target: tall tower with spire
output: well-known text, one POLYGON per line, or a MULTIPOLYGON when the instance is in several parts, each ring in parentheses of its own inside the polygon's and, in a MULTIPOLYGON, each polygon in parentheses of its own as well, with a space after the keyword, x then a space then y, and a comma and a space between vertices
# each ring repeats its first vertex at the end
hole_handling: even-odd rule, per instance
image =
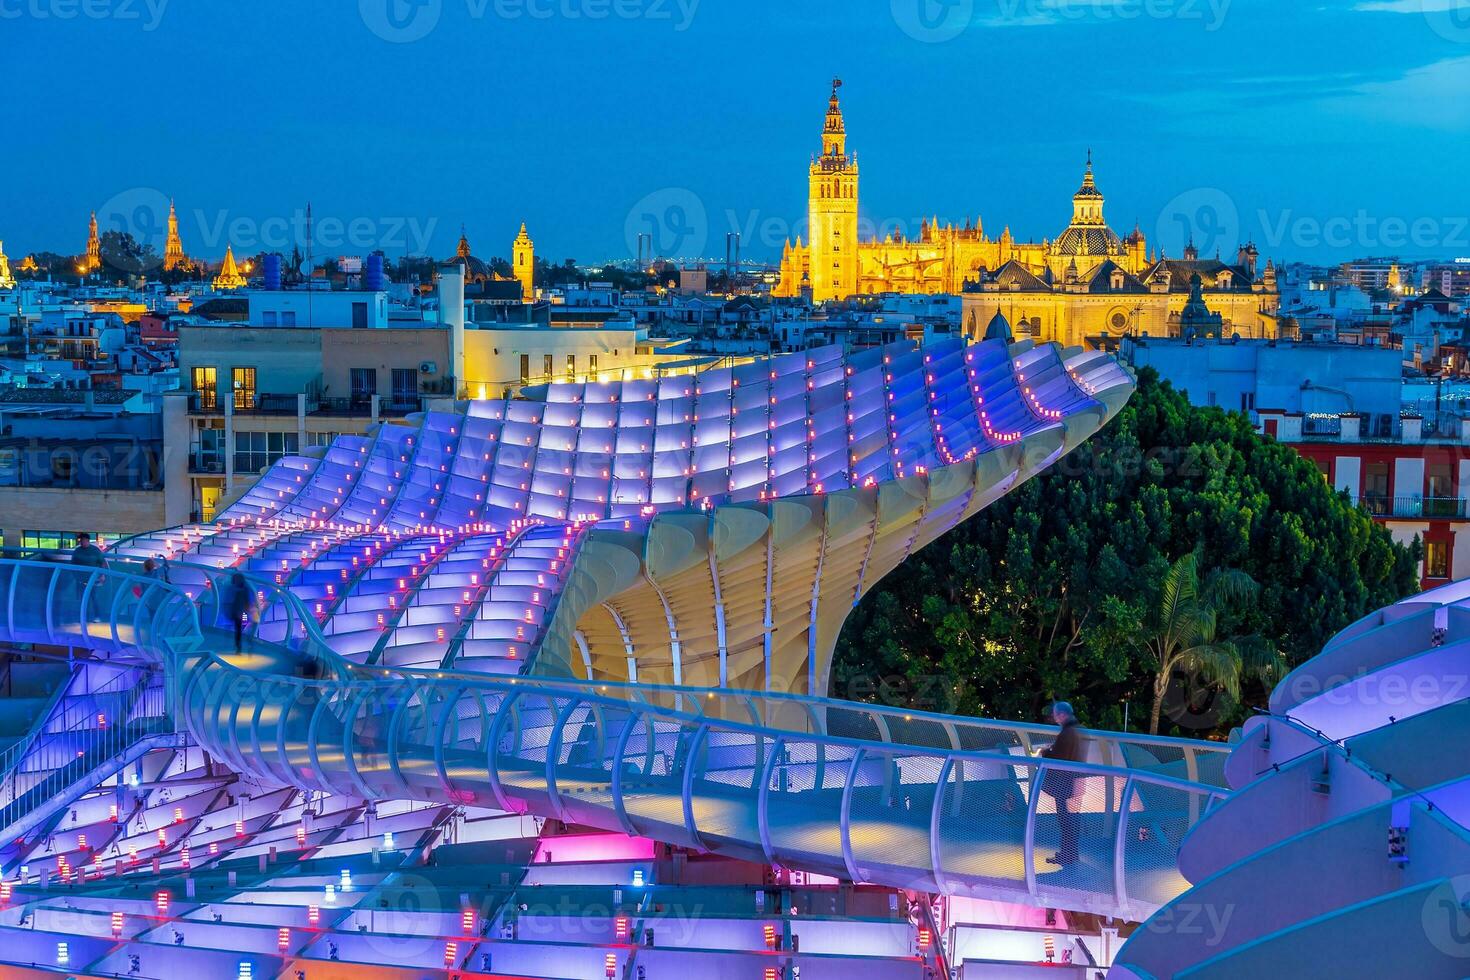
POLYGON ((1104 226, 1106 223, 1103 216, 1104 197, 1096 185, 1094 176, 1090 148, 1087 154, 1086 167, 1081 187, 1073 197, 1074 208, 1072 222, 1072 226, 1104 226))
POLYGON ((88 274, 101 268, 99 227, 94 210, 90 216, 87 248, 85 256, 79 264, 79 271, 83 274, 88 274))
POLYGON ((171 199, 168 221, 164 260, 164 271, 172 271, 186 262, 186 257, 183 250, 180 236, 178 220, 174 204, 171 199))
POLYGON ((526 225, 523 221, 518 234, 513 243, 513 275, 521 283, 523 302, 533 302, 535 298, 534 283, 534 244, 528 233, 526 225))
POLYGON ((845 298, 858 292, 858 187, 859 173, 856 155, 847 155, 845 125, 838 94, 842 81, 834 79, 822 137, 822 153, 810 165, 809 192, 810 275, 813 301, 845 298))
POLYGON ((16 281, 11 271, 8 258, 5 253, 3 247, 3 242, 0 242, 0 289, 10 289, 15 287, 16 281))

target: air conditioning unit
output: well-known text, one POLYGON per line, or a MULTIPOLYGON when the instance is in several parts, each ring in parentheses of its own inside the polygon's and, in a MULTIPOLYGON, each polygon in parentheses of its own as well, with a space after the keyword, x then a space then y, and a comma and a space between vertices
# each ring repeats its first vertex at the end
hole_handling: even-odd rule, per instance
POLYGON ((432 374, 437 372, 437 366, 436 362, 430 361, 422 361, 419 366, 419 372, 422 374, 432 374))

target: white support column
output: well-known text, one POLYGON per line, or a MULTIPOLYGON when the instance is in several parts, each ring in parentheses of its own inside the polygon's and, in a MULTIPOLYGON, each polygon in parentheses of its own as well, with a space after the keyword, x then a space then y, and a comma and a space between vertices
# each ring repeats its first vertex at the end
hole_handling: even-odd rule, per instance
POLYGON ((224 443, 223 448, 225 471, 225 486, 224 491, 226 498, 232 492, 234 483, 234 404, 232 392, 223 400, 224 434, 224 443))

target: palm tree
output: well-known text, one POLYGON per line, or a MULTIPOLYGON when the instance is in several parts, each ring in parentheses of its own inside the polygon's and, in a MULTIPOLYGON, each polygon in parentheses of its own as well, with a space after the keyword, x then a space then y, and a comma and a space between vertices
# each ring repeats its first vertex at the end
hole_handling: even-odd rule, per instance
POLYGON ((1197 554, 1191 553, 1176 560, 1166 574, 1157 604, 1151 614, 1140 644, 1154 673, 1150 734, 1158 734, 1161 712, 1171 678, 1177 670, 1189 671, 1238 698, 1242 676, 1251 672, 1268 679, 1280 667, 1281 657, 1271 642, 1258 636, 1219 636, 1220 617, 1236 605, 1253 601, 1260 587, 1246 572, 1231 569, 1213 571, 1201 583, 1197 554))

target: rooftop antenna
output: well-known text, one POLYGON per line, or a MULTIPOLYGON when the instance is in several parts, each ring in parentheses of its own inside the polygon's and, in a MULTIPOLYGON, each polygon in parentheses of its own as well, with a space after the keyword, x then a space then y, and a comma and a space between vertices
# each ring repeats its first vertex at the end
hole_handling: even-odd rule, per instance
POLYGON ((307 277, 308 327, 314 326, 313 308, 314 264, 312 241, 312 204, 308 201, 306 213, 307 277))

